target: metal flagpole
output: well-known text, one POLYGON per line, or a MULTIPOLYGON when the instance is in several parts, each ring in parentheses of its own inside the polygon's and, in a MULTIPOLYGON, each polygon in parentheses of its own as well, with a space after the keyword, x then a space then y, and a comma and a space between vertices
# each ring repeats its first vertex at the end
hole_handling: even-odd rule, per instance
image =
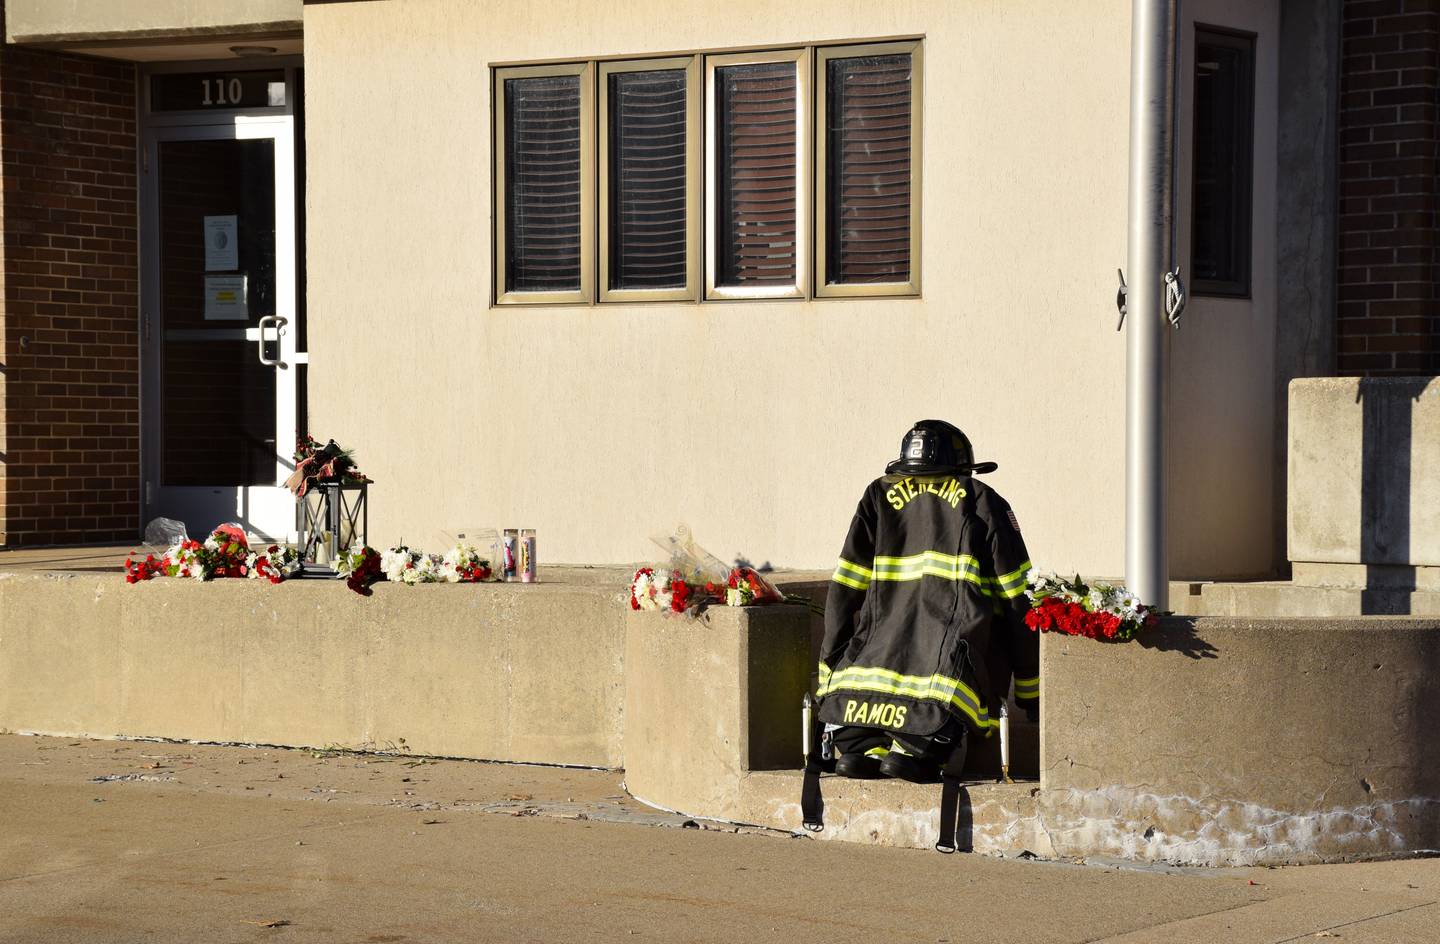
POLYGON ((1148 606, 1168 610, 1168 557, 1166 511, 1166 379, 1169 354, 1167 323, 1175 323, 1184 300, 1173 261, 1175 64, 1178 0, 1133 0, 1128 231, 1127 347, 1126 502, 1126 583, 1148 606))

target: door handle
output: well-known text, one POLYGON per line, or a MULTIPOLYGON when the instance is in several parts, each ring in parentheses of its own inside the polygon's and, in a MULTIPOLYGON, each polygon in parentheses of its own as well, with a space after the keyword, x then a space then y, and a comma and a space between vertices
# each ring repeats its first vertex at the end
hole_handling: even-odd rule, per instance
POLYGON ((260 318, 257 326, 258 330, 258 358, 262 365, 273 367, 286 367, 278 355, 280 338, 283 329, 288 323, 288 319, 277 315, 268 315, 260 318), (275 331, 274 339, 277 356, 272 358, 266 356, 266 327, 273 327, 275 331))

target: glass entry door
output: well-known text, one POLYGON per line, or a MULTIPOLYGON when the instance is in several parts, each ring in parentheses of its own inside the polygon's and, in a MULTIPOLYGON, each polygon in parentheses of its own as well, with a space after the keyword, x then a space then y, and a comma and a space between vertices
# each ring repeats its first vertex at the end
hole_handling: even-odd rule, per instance
POLYGON ((191 536, 203 535, 221 521, 238 521, 249 531, 284 540, 294 529, 294 501, 281 484, 289 473, 297 429, 298 326, 297 321, 294 147, 290 119, 237 119, 226 125, 151 129, 146 139, 145 311, 146 387, 144 424, 146 447, 146 521, 159 515, 184 521, 191 536))

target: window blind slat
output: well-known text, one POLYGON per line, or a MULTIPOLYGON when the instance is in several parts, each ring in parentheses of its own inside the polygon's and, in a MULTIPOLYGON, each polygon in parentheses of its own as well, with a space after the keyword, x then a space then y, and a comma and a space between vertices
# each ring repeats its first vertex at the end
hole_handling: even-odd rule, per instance
POLYGON ((793 61, 720 67, 716 69, 717 123, 717 220, 717 285, 734 286, 794 284, 796 277, 796 67, 793 61))
POLYGON ((913 130, 911 126, 912 57, 906 54, 831 59, 824 78, 827 83, 826 277, 828 282, 841 284, 903 282, 910 280, 911 156, 913 130))
POLYGON ((685 70, 660 70, 649 72, 616 72, 608 81, 609 123, 609 281, 612 289, 684 288, 686 281, 687 259, 686 155, 687 141, 687 78, 685 70))
POLYGON ((580 161, 581 86, 577 75, 512 79, 505 81, 506 161, 506 291, 578 291, 581 283, 581 196, 580 161))

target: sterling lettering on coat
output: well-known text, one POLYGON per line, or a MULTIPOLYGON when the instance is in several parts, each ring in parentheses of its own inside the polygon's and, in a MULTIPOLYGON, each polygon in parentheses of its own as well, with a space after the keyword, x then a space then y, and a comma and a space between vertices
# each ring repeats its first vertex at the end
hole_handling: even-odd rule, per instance
POLYGON ((922 495, 930 494, 947 503, 953 508, 957 508, 961 499, 967 495, 966 491, 955 478, 951 477, 943 480, 923 480, 918 482, 914 477, 906 477, 886 492, 887 501, 896 510, 903 510, 907 504, 922 495))

